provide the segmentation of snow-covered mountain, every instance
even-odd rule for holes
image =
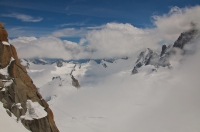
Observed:
[[[104,60],[98,61],[94,60],[90,60],[84,63],[71,62],[61,61],[59,60],[51,64],[49,63],[43,64],[39,63],[35,64],[32,60],[22,59],[20,60],[22,65],[29,68],[27,70],[29,75],[33,78],[35,78],[33,80],[37,85],[40,90],[43,86],[57,80],[59,83],[57,84],[68,85],[72,85],[72,81],[71,77],[72,75],[76,78],[77,78],[81,85],[82,86],[87,85],[90,80],[93,80],[95,76],[95,78],[101,78],[123,71],[130,70],[134,65],[135,58],[125,58],[127,59],[121,58],[123,59],[116,59],[112,61],[103,59]]]
[[[1,131],[7,132],[18,131],[46,132],[57,132],[59,131],[55,123],[52,111],[46,101],[42,97],[42,96],[38,91],[32,80],[27,73],[26,68],[22,66],[18,58],[16,50],[14,46],[8,42],[8,36],[7,32],[4,27],[4,26],[0,21],[0,100],[2,104],[0,107],[1,122],[0,123]],[[30,64],[26,63],[27,69]],[[13,118],[9,118],[4,116],[9,116]],[[22,129],[22,123],[24,127]],[[9,127],[11,128],[4,128]]]
[[[159,132],[163,131],[178,132],[199,131],[200,113],[199,115],[200,106],[199,99],[200,101],[199,76],[199,64],[197,60],[200,55],[199,48],[200,39],[198,35],[198,31],[190,30],[182,34],[173,45],[166,46],[166,45],[161,46],[159,54],[148,47],[137,56],[133,56],[117,59],[107,60],[103,59],[99,61],[92,60],[81,62],[56,61],[52,63],[39,64],[29,60],[21,59],[21,63],[28,68],[28,73],[38,88],[43,97],[49,104],[55,115],[55,121],[58,127],[61,132],[70,131],[78,132],[81,131],[93,132],[97,131],[102,132],[119,132],[123,131],[130,132],[134,131],[141,132]],[[73,86],[73,77],[78,80],[81,88],[77,88]],[[193,54],[186,54],[187,50],[192,50]],[[186,46],[195,46],[195,50]],[[177,47],[177,43],[185,46]]]
[[[200,83],[199,78],[200,72],[199,68],[200,64],[198,60],[200,56],[200,41],[199,32],[194,26],[192,29],[182,33],[173,45],[162,45],[159,52],[155,52],[150,47],[144,50],[137,56],[130,56],[119,58],[109,59],[91,60],[87,59],[83,60],[69,60],[40,58],[34,59],[19,59],[14,47],[8,41],[7,36],[7,32],[3,29],[4,35],[0,42],[0,97],[2,104],[0,107],[0,115],[5,118],[4,122],[0,124],[1,127],[9,123],[13,127],[4,129],[9,132],[15,130],[28,131],[25,127],[30,130],[36,132],[50,131],[55,132],[59,131],[64,132],[68,131],[71,132],[123,132],[121,131],[130,132],[134,131],[141,132],[189,132],[187,131],[195,132],[200,130],[200,116],[199,112],[200,108],[200,88],[199,90]]]
[[[152,71],[156,71],[157,68],[161,66],[162,67],[168,67],[169,69],[173,67],[172,66],[170,63],[170,58],[175,55],[180,54],[181,51],[183,55],[187,51],[186,47],[184,50],[184,47],[186,44],[189,45],[193,39],[194,41],[196,37],[197,39],[199,36],[198,30],[195,27],[195,25],[193,25],[192,29],[191,29],[188,31],[181,33],[181,34],[178,39],[174,42],[173,46],[171,45],[165,46],[167,45],[163,45],[162,48],[160,55],[159,54],[154,52],[149,48],[148,48],[140,53],[136,62],[136,64],[132,71],[132,74],[134,74],[138,73],[138,68],[139,68],[146,65],[151,65],[156,67],[152,69]]]

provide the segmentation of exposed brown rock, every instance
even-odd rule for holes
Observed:
[[[0,79],[0,87],[3,87],[4,86],[2,81]]]
[[[72,85],[77,88],[80,88],[80,85],[77,79],[75,79],[73,75],[71,76],[72,80]]]
[[[7,37],[5,34],[2,34],[2,30],[4,30],[4,26],[0,22],[0,40],[1,38],[0,44],[0,68],[4,68],[8,65],[8,70],[9,76],[7,76],[0,74],[0,81],[1,79],[5,79],[8,81],[13,81],[13,83],[9,86],[5,88],[7,89],[3,92],[0,92],[0,99],[6,109],[9,109],[18,119],[23,115],[26,113],[26,101],[29,99],[33,101],[33,102],[37,102],[42,106],[44,107],[47,113],[47,116],[43,118],[39,119],[35,119],[31,121],[26,120],[22,120],[22,122],[26,128],[32,131],[33,132],[60,132],[55,124],[53,114],[51,110],[45,100],[43,100],[32,80],[27,73],[27,71],[25,67],[21,65],[19,60],[15,49],[14,46],[10,45],[4,45],[1,41],[6,41],[5,39],[1,39]],[[21,105],[22,109],[17,108],[15,104],[18,104],[16,103],[21,103]],[[15,59],[10,64],[11,56]],[[0,86],[4,85],[1,80],[0,82]]]
[[[3,23],[0,22],[0,40],[3,41],[7,41],[8,43],[8,35],[7,31],[6,31],[4,26]]]
[[[3,23],[1,21],[0,23],[0,29],[4,29],[5,28]]]
[[[41,101],[43,106],[45,107],[43,108],[48,108],[49,106],[47,102],[46,104],[46,102],[43,98]]]

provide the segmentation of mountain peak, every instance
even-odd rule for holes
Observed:
[[[3,23],[1,21],[0,23],[0,29],[4,29],[5,28]]]
[[[6,31],[3,23],[1,21],[0,23],[0,39],[1,41],[5,41],[8,42],[8,35],[7,31]]]
[[[4,107],[16,116],[18,121],[21,120],[22,124],[29,130],[33,132],[57,132],[59,131],[56,126],[53,118],[53,114],[51,110],[46,102],[38,91],[32,80],[27,73],[27,71],[25,67],[21,65],[20,61],[18,58],[17,53],[14,46],[9,43],[7,38],[8,36],[7,32],[4,28],[3,24],[1,22],[0,27],[0,40],[1,38],[0,45],[0,81],[3,82],[0,93],[0,99],[2,102]],[[37,118],[27,118],[27,115],[36,114],[34,113],[29,113],[34,110],[37,114],[38,109],[36,108],[40,107],[43,110],[42,113],[45,113],[41,116],[39,116],[41,111],[40,109],[39,112],[36,116],[38,116]],[[30,103],[31,100],[33,102],[31,106],[26,106],[31,104]],[[31,107],[31,110],[26,109]],[[33,105],[36,104],[38,105]]]
[[[197,24],[191,23],[191,29],[188,31],[181,33],[181,34],[175,42],[173,46],[174,47],[176,47],[182,49],[184,48],[184,45],[191,41],[196,36],[198,32],[198,28],[197,30],[196,25]]]

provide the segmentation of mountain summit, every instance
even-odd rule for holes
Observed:
[[[132,74],[134,74],[138,73],[138,69],[143,66],[146,65],[151,65],[155,66],[155,69],[152,69],[152,71],[156,71],[156,67],[157,69],[159,66],[171,68],[171,65],[169,60],[172,55],[176,54],[177,50],[180,50],[184,52],[184,46],[189,43],[199,35],[198,30],[195,25],[194,23],[191,23],[192,28],[189,30],[185,32],[181,33],[177,40],[174,43],[172,47],[172,45],[166,46],[165,43],[162,47],[162,49],[160,55],[159,55],[151,50],[152,49],[148,48],[140,53],[138,56],[138,58],[132,71]]]
[[[0,21],[0,100],[3,104],[3,107],[8,111],[6,112],[14,114],[17,118],[17,120],[22,122],[25,127],[29,130],[33,132],[60,132],[55,124],[53,114],[49,106],[38,91],[32,80],[27,73],[26,69],[25,67],[21,65],[16,52],[15,47],[8,42],[8,35],[3,24]]]

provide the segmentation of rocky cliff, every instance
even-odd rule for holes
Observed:
[[[175,41],[173,45],[168,45],[170,46],[163,45],[162,48],[160,55],[159,55],[148,48],[144,51],[142,51],[139,55],[134,67],[132,71],[132,74],[134,74],[138,73],[138,69],[143,66],[146,65],[151,65],[155,66],[155,69],[151,69],[154,70],[160,66],[165,67],[171,68],[170,60],[170,56],[175,55],[177,50],[177,49],[183,51],[184,54],[184,46],[200,35],[199,32],[199,28],[198,30],[193,22],[191,25],[191,29],[185,32],[181,33],[177,40]]]
[[[9,112],[13,113],[18,119],[18,121],[22,120],[21,121],[25,127],[29,130],[33,132],[59,132],[59,131],[55,124],[53,114],[49,106],[38,91],[32,80],[27,73],[27,72],[25,67],[21,65],[16,52],[15,47],[11,45],[8,41],[8,35],[2,23],[0,23],[0,100],[3,104],[4,108]]]
[[[71,77],[72,81],[72,85],[77,88],[80,88],[80,85],[77,79],[75,79],[73,75]]]

